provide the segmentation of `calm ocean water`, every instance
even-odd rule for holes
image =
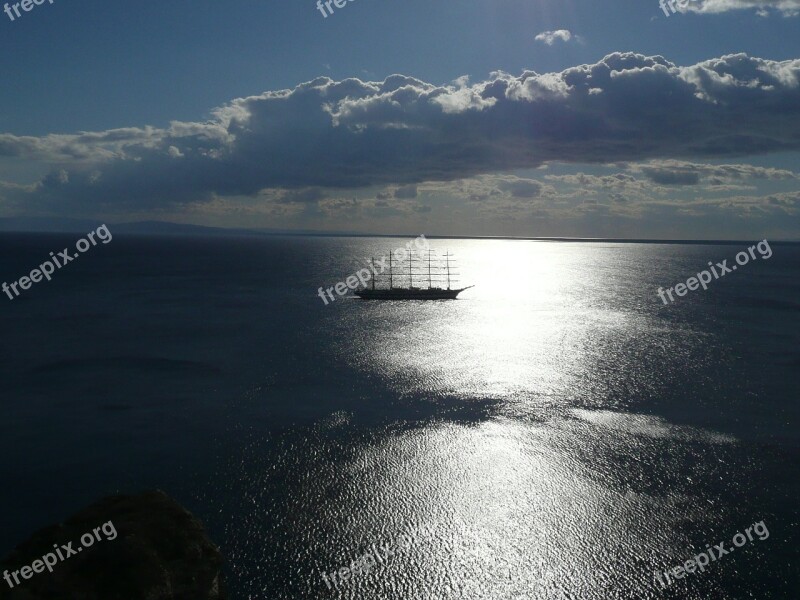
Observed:
[[[670,245],[432,239],[431,246],[457,254],[463,284],[476,284],[454,302],[409,303],[339,300],[326,307],[316,294],[362,267],[365,257],[382,255],[407,241],[387,238],[149,238],[115,235],[112,244],[98,246],[13,302],[0,295],[2,410],[0,430],[1,554],[32,533],[106,494],[161,487],[200,517],[228,560],[227,583],[234,598],[259,600],[316,598],[435,599],[797,598],[798,588],[798,367],[800,363],[800,246],[774,243],[770,260],[757,260],[666,307],[655,290],[684,281],[712,261],[733,260],[741,245]],[[29,272],[52,252],[74,244],[79,235],[1,235],[0,277],[8,283]],[[654,586],[654,571],[670,569],[762,520],[769,532],[663,590]],[[383,563],[330,589],[322,578],[370,551],[373,544],[396,549]],[[409,533],[411,542],[399,549],[400,533]]]

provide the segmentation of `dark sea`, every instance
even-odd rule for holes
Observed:
[[[367,257],[384,255],[409,241],[395,238],[253,237],[142,237],[120,235],[90,250],[14,300],[0,295],[0,555],[36,531],[109,494],[161,488],[200,518],[226,558],[226,584],[233,599],[501,600],[534,599],[795,599],[800,597],[799,506],[800,245],[772,243],[770,259],[760,257],[666,306],[656,294],[706,269],[708,261],[733,263],[743,244],[666,244],[433,239],[430,246],[455,254],[461,283],[474,286],[453,302],[371,302],[341,297],[325,306],[317,293],[362,268]],[[12,282],[82,236],[2,233],[0,239],[0,280]],[[668,571],[723,541],[729,552],[700,570],[660,585],[654,573]],[[345,570],[368,553],[383,558],[354,574]]]

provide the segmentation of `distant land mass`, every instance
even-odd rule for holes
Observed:
[[[122,223],[105,222],[112,233],[151,235],[307,235],[358,236],[367,234],[359,232],[329,232],[317,230],[295,230],[260,228],[253,229],[213,227],[151,220],[138,222]],[[83,233],[95,229],[104,223],[99,220],[39,217],[0,217],[0,232],[39,233]]]
[[[105,222],[112,233],[138,235],[215,236],[258,236],[267,235],[298,236],[347,237],[369,237],[402,238],[417,237],[419,233],[409,234],[386,234],[349,231],[328,231],[307,229],[229,228],[176,223],[150,220],[146,221],[123,223]],[[0,217],[0,232],[29,233],[74,233],[83,234],[96,228],[105,223],[101,220],[38,217]],[[701,240],[679,239],[609,238],[535,237],[515,236],[471,236],[459,235],[441,236],[424,234],[431,239],[473,239],[526,240],[580,242],[649,243],[670,244],[740,244],[751,243],[755,240]],[[768,240],[777,243],[800,243],[800,240]]]

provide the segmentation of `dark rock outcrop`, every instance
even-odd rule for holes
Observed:
[[[133,496],[116,496],[103,499],[73,516],[63,523],[40,530],[0,562],[0,600],[227,600],[222,588],[222,558],[218,549],[208,538],[201,523],[182,507],[162,492],[155,491]],[[49,554],[48,561],[54,564],[50,573],[42,558]],[[26,579],[20,569],[28,567]],[[58,551],[65,558],[56,560]]]

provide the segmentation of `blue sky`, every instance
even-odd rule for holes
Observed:
[[[353,0],[324,19],[312,0],[243,2],[173,1],[140,6],[92,0],[78,4],[55,0],[12,20],[0,12],[0,38],[4,75],[0,97],[0,216],[78,216],[120,221],[147,218],[215,225],[441,234],[663,237],[798,237],[800,121],[800,0],[698,0],[666,18],[657,1],[613,2],[514,0],[485,1]],[[288,101],[274,95],[282,90],[295,90]],[[296,88],[319,77],[312,90]],[[490,98],[499,84],[507,96]],[[393,73],[406,78],[386,83]]]

